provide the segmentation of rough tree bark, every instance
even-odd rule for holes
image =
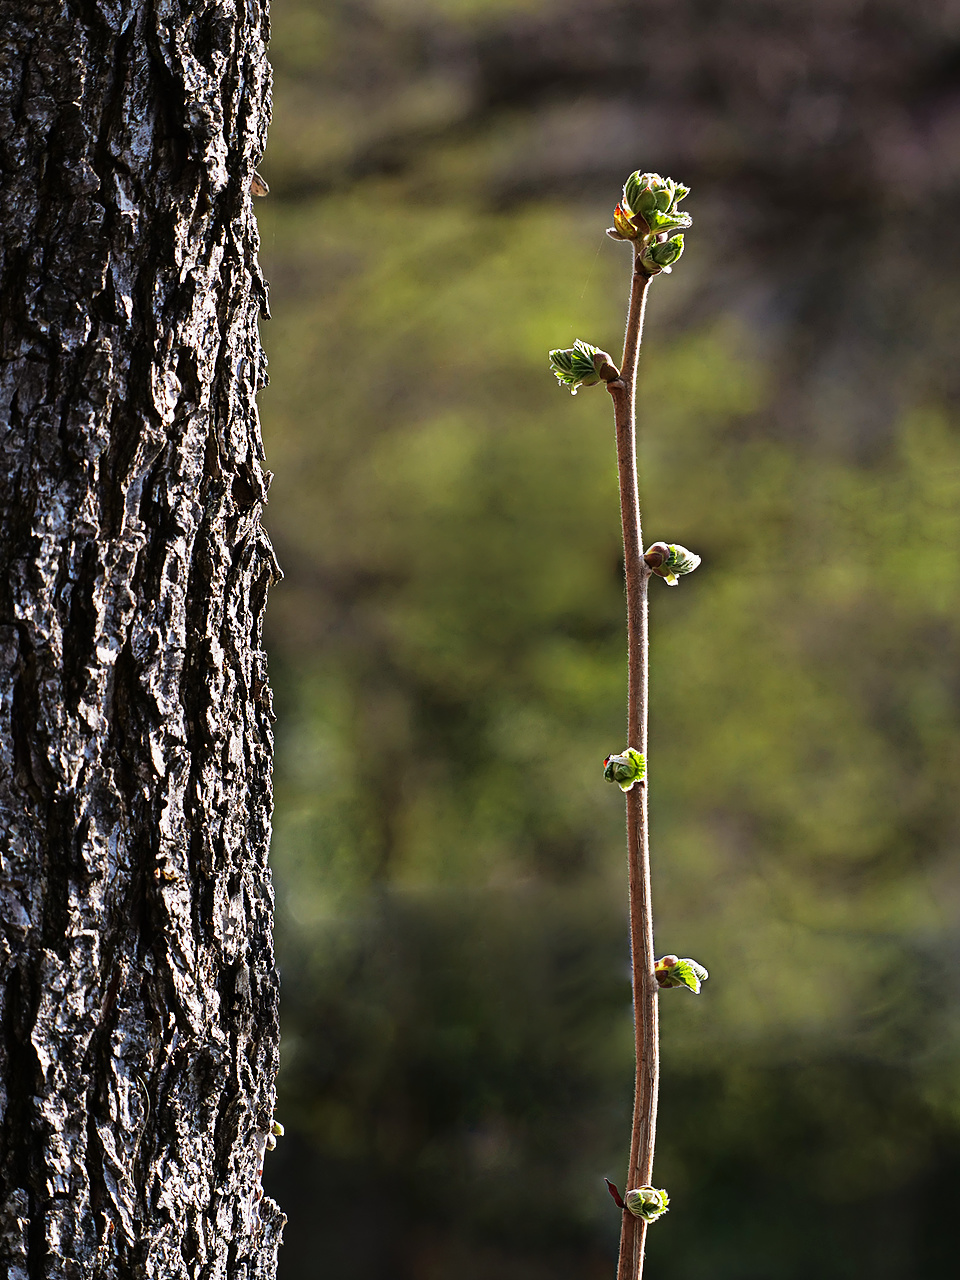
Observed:
[[[269,105],[266,0],[0,0],[0,487],[3,510],[0,574],[0,1272],[13,1280],[274,1276],[282,1214],[260,1196],[259,1169],[273,1110],[279,1027],[267,853],[271,809],[271,711],[260,637],[262,611],[276,561],[258,520],[267,485],[254,395],[266,379],[256,320],[265,303],[249,187],[264,144]]]

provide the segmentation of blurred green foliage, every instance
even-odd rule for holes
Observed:
[[[602,758],[623,746],[625,655],[616,470],[609,399],[596,387],[572,399],[553,383],[545,353],[580,336],[617,351],[630,254],[602,234],[626,170],[574,197],[544,190],[505,205],[490,194],[522,127],[518,115],[433,137],[458,111],[453,57],[423,69],[410,51],[424,21],[473,40],[485,21],[535,23],[546,4],[316,5],[290,0],[276,4],[277,119],[264,171],[278,195],[258,206],[275,317],[264,330],[273,384],[261,401],[274,481],[267,522],[288,578],[271,597],[269,640],[277,695],[277,804],[274,851],[285,1024],[280,1114],[288,1129],[266,1172],[290,1218],[281,1276],[429,1280],[610,1276],[620,1223],[601,1179],[623,1180],[632,1078],[621,794],[602,779]],[[702,568],[673,591],[653,582],[650,783],[658,949],[697,956],[712,974],[700,1000],[662,996],[663,1094],[656,1181],[671,1192],[671,1214],[650,1233],[650,1276],[665,1280],[907,1278],[948,1269],[949,1206],[960,1189],[957,770],[960,765],[960,430],[949,400],[916,384],[866,450],[790,428],[802,362],[794,366],[747,306],[717,306],[708,291],[720,245],[705,176],[706,225],[671,278],[655,282],[642,358],[640,454],[646,540],[679,541],[703,556]],[[342,175],[387,121],[419,140],[399,170]],[[887,375],[882,361],[848,374],[832,405]],[[312,191],[303,175],[331,164],[340,176]],[[349,95],[374,84],[367,113]]]

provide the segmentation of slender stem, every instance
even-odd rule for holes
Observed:
[[[648,620],[647,589],[650,572],[644,561],[636,463],[635,397],[636,373],[649,280],[637,253],[635,259],[620,379],[607,384],[614,403],[625,565],[628,632],[628,745],[647,755]],[[646,783],[637,783],[626,795],[630,920],[635,1027],[636,1082],[627,1189],[651,1183],[657,1117],[659,1062],[657,990],[652,919]],[[640,1280],[643,1268],[646,1222],[624,1211],[617,1280]]]
[[[628,389],[630,423],[631,431],[635,436],[635,386],[638,358],[642,335],[647,292],[653,277],[646,272],[642,263],[640,247],[635,247],[631,290],[625,332],[624,348],[621,363],[621,377]],[[634,462],[634,488],[636,491],[636,470]],[[636,525],[639,531],[639,513]]]

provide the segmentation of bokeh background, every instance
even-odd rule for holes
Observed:
[[[287,578],[271,595],[269,638],[278,719],[275,866],[284,1011],[280,1114],[288,1129],[265,1174],[289,1216],[281,1280],[592,1280],[612,1277],[619,1223],[601,1179],[623,1180],[632,1078],[621,795],[601,779],[601,758],[624,745],[624,614],[611,408],[601,389],[570,398],[550,377],[545,352],[579,337],[619,351],[630,252],[603,236],[625,175],[641,167],[690,183],[694,227],[681,265],[653,285],[641,368],[641,458],[646,540],[680,541],[703,555],[703,567],[674,591],[652,583],[651,790],[658,949],[697,957],[712,973],[703,995],[662,998],[663,1088],[656,1180],[672,1193],[671,1214],[649,1234],[650,1280],[905,1280],[954,1274],[960,1182],[960,366],[960,4],[935,0],[274,0],[275,121],[263,170],[272,194],[258,205],[274,317],[263,329],[273,379],[261,402],[274,483],[266,519]]]

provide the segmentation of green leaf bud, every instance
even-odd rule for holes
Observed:
[[[677,234],[664,241],[655,243],[646,247],[643,252],[644,265],[648,267],[653,271],[663,271],[669,273],[674,263],[679,259],[682,254],[684,245],[684,238],[682,234]]]
[[[615,782],[619,785],[622,791],[627,792],[638,782],[645,779],[645,757],[636,749],[627,747],[623,753],[608,756],[604,761],[604,776],[608,781]]]
[[[644,554],[644,560],[653,573],[661,577],[668,585],[677,586],[679,576],[693,572],[701,563],[701,557],[678,544],[669,544],[659,542],[652,544]]]
[[[654,974],[660,988],[684,987],[700,995],[702,982],[707,980],[709,976],[708,971],[697,962],[689,958],[680,958],[674,955],[668,955],[661,958],[654,967]]]
[[[653,245],[650,249],[650,256],[657,264],[663,267],[669,266],[676,262],[682,254],[684,246],[684,238],[682,234],[676,234],[664,242]]]
[[[644,207],[649,207],[649,201],[645,193],[650,191],[647,180],[653,175],[639,173],[638,171],[631,174],[624,183],[623,192],[623,202],[630,213],[641,213]]]
[[[651,213],[647,219],[650,230],[650,237],[655,237],[661,234],[667,234],[688,228],[693,224],[689,214],[676,212],[664,213],[657,210]]]
[[[674,202],[675,184],[672,179],[662,177],[654,173],[642,173],[638,171],[630,175],[624,184],[623,193],[623,203],[630,215],[639,215],[646,220],[649,214],[658,210],[662,212],[668,211]]]
[[[676,204],[689,193],[689,188],[654,173],[642,173],[638,171],[630,175],[624,185],[622,202],[617,207],[621,219],[615,211],[614,220],[620,239],[636,239],[638,231],[644,238],[689,227],[692,222],[689,214],[679,211]],[[632,233],[620,224],[624,220],[637,231]],[[665,269],[668,264],[658,264],[659,269]]]
[[[284,1136],[285,1130],[283,1124],[275,1120],[274,1120],[271,1127],[271,1133],[278,1138]]]
[[[630,1213],[651,1224],[668,1211],[669,1197],[665,1189],[658,1189],[651,1186],[643,1186],[627,1191],[624,1197],[625,1206]]]
[[[549,356],[552,371],[562,385],[569,386],[573,395],[582,386],[591,386],[603,381],[609,382],[617,379],[620,375],[609,354],[590,344],[577,339],[573,348],[550,351]]]

